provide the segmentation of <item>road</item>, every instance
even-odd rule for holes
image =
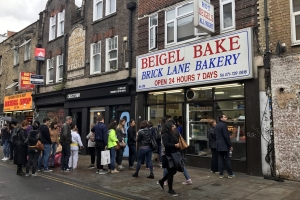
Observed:
[[[125,200],[138,199],[138,198],[129,196],[124,194],[120,194],[103,188],[99,188],[88,186],[86,184],[78,182],[73,180],[69,180],[66,178],[62,179],[51,173],[47,174],[42,172],[39,177],[34,177],[16,176],[16,167],[10,164],[4,163],[0,163],[0,199],[11,200],[17,200],[24,199],[37,200],[44,199],[42,200],[64,199],[69,200],[90,199],[113,200]]]

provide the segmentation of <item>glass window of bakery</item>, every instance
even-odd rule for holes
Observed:
[[[150,105],[152,106],[148,106],[148,121],[150,121],[154,124],[152,125],[157,128],[160,123],[160,119],[164,116],[164,105]]]
[[[160,91],[158,92],[152,92],[148,93],[147,100],[147,104],[159,104],[164,103],[164,92],[160,92]]]
[[[91,108],[90,111],[90,124],[96,124],[97,122],[96,118],[99,116],[103,116],[104,118],[105,114],[105,107],[97,107],[95,108]]]
[[[165,91],[166,95],[166,103],[173,102],[184,102],[184,93],[183,89],[179,89],[177,90],[173,90]]]

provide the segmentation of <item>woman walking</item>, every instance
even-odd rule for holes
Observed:
[[[71,131],[72,142],[70,146],[71,146],[71,154],[69,160],[69,165],[68,163],[69,168],[74,169],[78,168],[77,167],[78,161],[78,156],[79,148],[81,149],[83,148],[83,144],[82,143],[81,138],[78,132],[78,129],[75,124],[74,126],[71,126],[72,130]]]
[[[216,125],[216,120],[211,120],[209,123],[210,127],[209,132],[209,148],[210,148],[212,153],[211,166],[211,172],[213,173],[217,173],[219,171],[218,168],[218,153],[216,149],[216,136],[214,132],[214,128]]]
[[[148,122],[146,121],[142,121],[140,125],[140,129],[138,132],[138,138],[137,140],[140,144],[141,145],[138,152],[138,159],[136,171],[132,176],[134,177],[138,177],[138,174],[141,166],[141,162],[146,156],[146,163],[147,165],[150,169],[150,175],[146,178],[154,179],[153,169],[152,160],[152,154],[153,152],[151,146],[151,138],[153,137],[151,132],[149,128],[148,127]]]
[[[113,122],[109,124],[108,129],[108,145],[107,147],[110,151],[110,159],[111,163],[109,164],[108,165],[108,172],[111,173],[118,173],[119,171],[115,169],[115,165],[116,151],[115,149],[117,145],[118,140],[116,134],[117,123],[115,122]]]
[[[87,168],[90,169],[94,169],[95,167],[94,162],[95,164],[95,134],[92,132],[90,132],[86,137],[88,140],[88,148],[90,155],[91,159],[91,163],[89,167]],[[91,130],[93,128],[95,124],[91,124],[90,127]]]
[[[116,132],[119,143],[122,146],[116,152],[116,161],[118,165],[118,166],[117,170],[122,171],[124,169],[126,169],[122,166],[123,154],[124,150],[126,146],[125,143],[124,138],[126,135],[125,129],[124,127],[126,122],[125,119],[120,119],[119,123],[117,127]]]
[[[55,168],[54,164],[56,152],[59,140],[58,139],[58,126],[56,121],[55,121],[50,124],[49,132],[50,130],[50,137],[52,142],[51,147],[51,156],[50,154],[51,162],[51,168]]]
[[[135,120],[131,119],[130,122],[130,126],[127,131],[128,140],[129,154],[128,161],[129,159],[129,168],[133,170],[136,168],[134,168],[134,164],[136,157],[136,133]]]
[[[38,126],[34,124],[32,125],[32,129],[30,132],[28,136],[28,161],[26,167],[26,175],[24,176],[29,176],[30,167],[32,166],[32,176],[37,176],[38,174],[36,173],[37,163],[40,153],[41,152],[36,149],[36,145],[39,139],[38,128]]]

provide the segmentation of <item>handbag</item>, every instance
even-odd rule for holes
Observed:
[[[166,156],[167,161],[168,165],[168,168],[172,169],[170,168],[175,168],[175,166],[173,158],[170,156]]]
[[[150,145],[151,143],[151,147],[152,151],[156,151],[158,147],[157,142],[156,144],[156,140],[152,135],[151,139],[150,143],[151,141]]]
[[[116,142],[116,146],[115,147],[114,146],[115,150],[119,150],[121,147],[119,143],[120,142]]]
[[[181,135],[180,135],[179,139],[180,149],[183,150],[187,148],[189,146]]]
[[[40,141],[39,139],[38,142],[36,144],[36,149],[39,151],[43,151],[44,150],[44,146]]]

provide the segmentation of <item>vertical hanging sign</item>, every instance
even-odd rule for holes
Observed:
[[[205,0],[194,0],[194,26],[199,29],[209,33],[214,33],[215,31],[214,12],[214,6]]]

